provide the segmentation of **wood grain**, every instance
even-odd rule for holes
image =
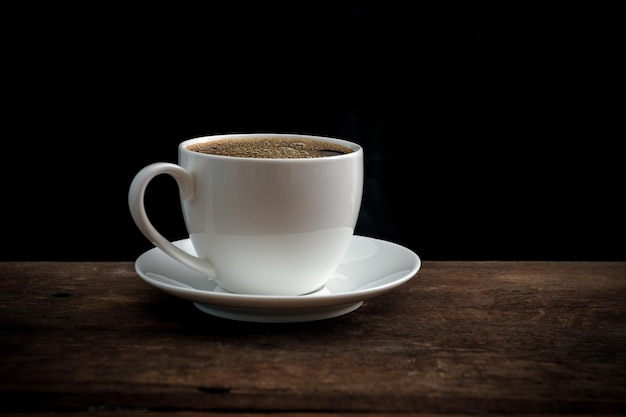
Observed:
[[[287,324],[256,324],[221,319],[200,312],[191,303],[163,293],[140,280],[131,262],[0,262],[0,412],[124,412],[228,413],[233,412],[331,415],[368,412],[372,415],[433,414],[626,414],[626,262],[425,262],[415,278],[388,293],[365,302],[361,308],[344,316],[318,322]]]

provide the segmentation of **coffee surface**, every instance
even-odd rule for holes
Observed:
[[[187,149],[193,151],[210,154],[229,156],[257,158],[269,158],[282,159],[305,158],[313,158],[346,154],[354,151],[344,145],[305,138],[267,137],[269,138],[259,138],[243,139],[239,138],[225,139],[193,144],[188,146]]]

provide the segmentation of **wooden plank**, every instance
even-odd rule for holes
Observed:
[[[234,413],[230,412],[221,412],[187,411],[171,413],[165,413],[157,411],[153,412],[144,410],[128,410],[124,409],[106,410],[97,409],[89,411],[68,414],[73,417],[144,417],[170,415],[177,417],[231,417],[235,416],[240,417],[293,417],[433,417],[440,416],[440,414],[415,412],[383,412],[367,413],[359,412],[357,413],[333,412],[238,412]],[[56,415],[57,414],[43,413],[21,413],[16,417],[38,417]],[[548,417],[552,414],[528,414],[524,417]],[[580,417],[580,414],[559,414],[560,417]],[[509,414],[488,414],[488,417],[499,417],[510,416]],[[470,414],[449,414],[448,417],[467,416]]]
[[[196,411],[243,410],[297,412],[356,412],[360,411],[450,413],[626,413],[626,263],[544,262],[425,262],[417,277],[391,292],[365,302],[361,308],[345,316],[319,322],[288,324],[253,324],[219,319],[200,312],[189,302],[164,294],[140,280],[130,262],[110,263],[0,262],[0,411],[22,411],[110,409]]]

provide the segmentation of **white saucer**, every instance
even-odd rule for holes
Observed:
[[[299,322],[319,320],[335,317],[354,311],[362,305],[364,300],[383,294],[404,283],[416,275],[421,265],[421,259],[412,251],[397,244],[382,240],[354,235],[344,258],[331,279],[317,292],[300,296],[273,296],[236,294],[225,291],[213,281],[183,265],[166,255],[159,248],[154,248],[142,254],[135,263],[135,268],[140,277],[146,282],[167,293],[191,301],[202,311],[219,317],[242,321],[261,322]],[[188,252],[196,254],[189,239],[183,239],[173,243]]]

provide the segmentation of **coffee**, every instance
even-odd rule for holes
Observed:
[[[260,137],[251,139],[231,138],[218,140],[207,142],[197,143],[187,146],[187,150],[203,153],[227,156],[254,158],[291,159],[298,158],[314,158],[332,156],[346,154],[353,152],[353,150],[345,146],[335,143],[306,138],[278,137]]]

